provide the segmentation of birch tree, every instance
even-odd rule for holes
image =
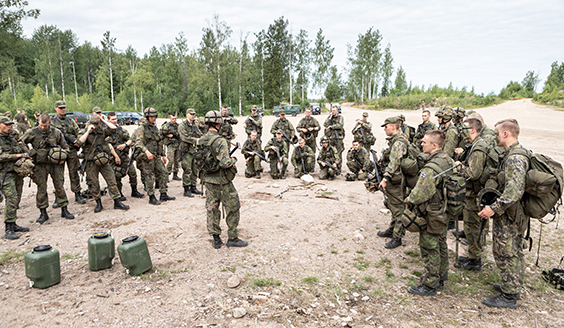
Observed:
[[[103,36],[105,36],[104,37],[101,42],[103,49],[104,52],[107,57],[109,65],[110,88],[111,92],[111,96],[112,106],[114,103],[114,93],[113,80],[113,76],[112,57],[114,52],[115,46],[116,38],[111,38],[110,33],[110,31],[106,31]]]

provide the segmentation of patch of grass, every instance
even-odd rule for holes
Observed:
[[[334,192],[324,191],[320,193],[322,194],[320,195],[332,195],[333,193]]]
[[[332,294],[339,296],[343,295],[342,290],[339,286],[333,285],[329,287],[329,291],[330,290]]]
[[[81,258],[80,254],[78,253],[74,255],[68,254],[63,254],[61,257],[61,258],[66,260],[73,259],[77,259]]]
[[[404,251],[404,254],[412,257],[420,257],[420,253],[418,251],[414,250],[408,250]]]
[[[391,264],[391,260],[387,258],[382,258],[376,265],[376,267],[380,267]]]
[[[275,278],[265,277],[267,278],[260,278],[252,279],[249,284],[249,286],[254,287],[261,287],[276,286],[280,286],[281,282],[277,280],[273,279]]]
[[[413,273],[412,274],[417,277],[421,277],[422,276],[422,272],[415,270],[411,272]],[[449,274],[449,278],[450,280],[450,276]]]
[[[365,257],[359,256],[361,257],[356,257],[353,259],[356,263],[353,264],[354,267],[361,271],[365,270],[368,266],[369,268],[370,263],[363,258]]]
[[[16,262],[23,260],[24,257],[27,252],[28,251],[19,251],[16,249],[10,249],[5,251],[0,254],[0,265],[3,264],[13,261]]]
[[[355,291],[364,291],[368,290],[368,287],[364,286],[366,285],[358,284],[352,284],[354,285],[350,286],[350,290]]]
[[[396,275],[392,272],[387,271],[386,273],[385,271],[386,276],[389,278],[391,278],[395,276]]]
[[[222,267],[221,272],[225,272],[229,271],[233,273],[235,273],[236,269],[236,266],[228,266],[223,268]]]
[[[382,287],[378,287],[378,288],[374,290],[373,294],[380,297],[385,297],[386,295],[384,291],[383,292]]]
[[[344,253],[347,253],[351,252],[347,249],[348,250],[344,250]]]
[[[375,278],[371,276],[364,276],[363,279],[366,283],[371,283],[375,282]]]
[[[418,278],[417,280],[415,277],[411,276],[404,276],[403,278],[409,281],[408,284],[408,286],[415,286],[419,284]]]
[[[331,250],[331,254],[338,254],[338,251],[334,250]]]
[[[325,255],[323,254],[317,254],[318,257],[322,257]]]
[[[359,254],[365,254],[365,252],[361,250],[357,250],[356,253]]]
[[[313,284],[318,282],[318,278],[314,276],[309,276],[311,277],[306,277],[301,280],[305,283],[312,284]]]
[[[409,269],[409,267],[408,266],[404,264],[401,264],[398,266],[402,269]]]
[[[279,217],[279,215],[277,214],[273,215],[276,217]]]
[[[303,292],[303,291],[294,287],[290,287],[289,290],[292,291],[301,296]]]

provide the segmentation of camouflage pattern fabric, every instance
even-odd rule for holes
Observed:
[[[293,139],[295,135],[296,135],[295,130],[291,122],[287,119],[277,118],[279,119],[275,120],[271,128],[270,133],[274,136],[276,135],[275,131],[279,129],[283,131],[288,138]],[[283,139],[286,142],[288,142],[284,136]]]
[[[310,171],[314,169],[315,161],[315,154],[311,148],[306,145],[302,148],[299,146],[295,147],[292,156],[291,161],[294,168],[294,175],[297,179],[304,175],[304,170],[301,159],[303,159],[305,166],[305,171],[307,175]]]
[[[323,180],[336,175],[335,171],[326,166],[323,166],[322,161],[325,161],[331,164],[338,163],[339,159],[339,155],[336,149],[332,146],[328,145],[327,147],[322,146],[319,152],[317,162],[319,166],[320,170],[319,175],[319,179]]]
[[[257,139],[261,140],[262,131],[263,127],[262,122],[262,115],[260,115],[257,111],[257,115],[250,115],[246,120],[244,123],[245,127],[245,131],[248,136],[250,136],[250,135],[253,130],[258,132],[257,133]]]
[[[221,235],[220,218],[221,220],[220,204],[222,204],[225,210],[225,218],[228,229],[228,239],[238,238],[239,232],[237,228],[240,220],[240,203],[238,194],[232,182],[225,184],[215,184],[207,182],[205,183],[206,191],[207,230],[210,235]]]
[[[228,115],[224,115],[226,116],[222,116],[224,121],[220,128],[219,133],[219,135],[229,141],[234,139],[236,136],[234,132],[233,133],[233,129],[232,125],[237,125],[238,121],[235,117]]]
[[[390,150],[386,160],[389,161],[387,166],[383,174],[383,178],[386,178],[388,182],[392,182],[397,183],[403,179],[403,175],[401,169],[401,161],[406,155],[408,151],[406,141],[407,141],[404,134],[399,132],[394,135],[386,138]]]
[[[203,174],[201,178],[204,183],[218,184],[222,185],[230,183],[233,179],[237,171],[236,166],[236,160],[229,156],[229,147],[227,141],[221,138],[218,138],[213,144],[212,151],[219,163],[219,170],[214,173]],[[213,130],[209,130],[198,142],[200,144],[208,144],[219,133]]]
[[[457,148],[459,141],[458,131],[454,124],[453,123],[449,123],[448,127],[442,129],[445,133],[445,143],[443,149],[446,154],[450,157],[454,159],[455,157],[455,151],[454,153],[455,148]]]
[[[120,127],[118,127],[113,135],[106,138],[106,141],[114,147],[115,151],[120,159],[120,163],[119,165],[115,162],[115,158],[112,162],[112,166],[114,171],[118,171],[116,168],[120,167],[119,171],[125,172],[127,168],[129,161],[130,146],[126,145],[123,150],[118,150],[117,146],[125,144],[130,140],[130,137],[128,131]],[[128,172],[129,182],[131,186],[136,188],[137,184],[137,173],[132,161]],[[119,190],[121,191],[123,186],[122,181],[121,181],[123,177],[116,176],[116,183]]]
[[[359,146],[358,150],[350,149],[347,154],[347,166],[351,172],[357,175],[357,180],[365,180],[368,176],[368,172],[373,170],[374,166],[369,157],[368,152],[365,148]],[[360,169],[364,173],[359,174]]]
[[[276,138],[271,138],[267,143],[264,149],[265,153],[268,152],[268,158],[270,162],[271,177],[274,179],[280,178],[280,173],[286,171],[288,164],[288,144],[283,141],[276,141]],[[282,162],[281,167],[279,170],[278,163],[278,158],[276,153],[277,152],[269,148],[274,145],[279,148],[279,151]]]
[[[72,193],[80,192],[81,190],[79,171],[80,171],[80,162],[77,155],[79,148],[73,145],[69,145],[69,150],[66,162],[68,170],[71,189]],[[52,120],[51,126],[57,128],[68,136],[72,139],[76,140],[78,137],[79,129],[76,123],[71,118],[55,115]]]
[[[141,174],[145,179],[145,188],[149,196],[154,195],[155,191],[154,187],[155,185],[155,181],[157,181],[159,185],[159,190],[161,194],[167,193],[168,189],[168,174],[165,167],[163,162],[160,156],[155,156],[152,160],[144,159],[141,169]]]
[[[413,142],[415,134],[416,134],[415,128],[404,123],[400,126],[400,129],[402,133],[403,133],[407,140],[411,143]]]
[[[364,140],[366,137],[368,141],[368,135],[371,133],[372,129],[372,123],[366,121],[360,120],[358,121],[357,121],[352,131],[353,135],[355,141],[359,142],[360,146],[364,148],[369,151],[372,145],[368,144],[364,144]],[[362,131],[363,129],[364,131],[364,135],[363,137]],[[361,129],[360,127],[362,127],[362,130]]]
[[[344,129],[344,120],[343,116],[339,115],[334,116],[330,114],[325,121],[324,124],[325,129],[324,133],[329,139],[329,144],[334,147],[338,154],[338,159],[337,163],[339,170],[342,166],[342,162],[344,147],[344,143],[343,141],[345,136]]]
[[[163,145],[163,139],[157,127],[147,121],[140,126],[137,130],[135,144],[139,151],[138,160],[142,162],[141,169],[142,175],[147,193],[150,196],[154,195],[155,191],[154,190],[155,180],[159,182],[160,193],[167,193],[168,187],[168,174],[161,158],[164,154]],[[147,150],[154,156],[152,160],[149,160],[146,155]]]
[[[296,127],[297,130],[302,129],[314,128],[309,135],[309,139],[304,132],[300,131],[299,133],[300,137],[304,138],[307,146],[311,148],[315,156],[316,150],[316,140],[319,132],[320,126],[319,121],[312,116],[308,117],[305,117],[301,119]]]
[[[430,121],[427,121],[429,122],[419,124],[413,139],[413,143],[417,148],[421,150],[421,142],[426,132],[434,130],[438,129],[437,128],[436,124]]]
[[[494,130],[488,127],[484,124],[482,128],[481,135],[482,138],[492,147],[496,147],[497,145],[496,139],[496,135]]]
[[[112,199],[117,199],[121,197],[120,193],[119,193],[115,176],[114,171],[109,163],[101,167],[95,165],[92,160],[87,160],[85,166],[87,177],[91,184],[91,194],[94,199],[99,199],[101,196],[101,191],[99,179],[99,174],[101,174],[106,182],[108,189],[108,191]],[[60,205],[60,200],[58,196],[57,197]]]
[[[5,222],[16,222],[17,218],[17,210],[19,202],[19,197],[21,197],[21,192],[18,193],[18,176],[14,170],[14,164],[18,158],[16,154],[25,152],[22,145],[18,144],[16,140],[8,134],[0,134],[0,181],[1,185],[0,186],[5,202],[5,208],[4,212]],[[24,181],[22,177],[20,181]]]
[[[183,186],[196,186],[197,183],[198,169],[194,164],[194,155],[196,151],[195,145],[196,145],[198,139],[203,135],[195,119],[192,123],[187,119],[180,124],[178,131],[181,141],[182,163],[183,173],[182,177],[183,181]]]
[[[262,168],[261,163],[261,159],[255,154],[249,150],[253,150],[260,154],[264,157],[264,152],[262,149],[262,145],[257,136],[257,140],[251,141],[250,137],[246,140],[241,151],[244,156],[246,160],[246,167],[245,176],[250,177],[255,176],[257,171],[258,171]],[[251,158],[248,160],[246,159]]]
[[[179,151],[180,141],[173,137],[167,137],[167,135],[172,133],[177,134],[179,133],[179,123],[171,123],[169,120],[162,125],[161,130],[164,140],[164,144],[167,148],[166,156],[168,161],[166,166],[166,170],[168,174],[173,173],[177,174],[179,170]]]
[[[424,260],[426,272],[423,277],[422,283],[427,286],[436,289],[439,285],[440,281],[448,281],[448,247],[446,241],[447,228],[446,225],[442,234],[431,234],[425,230],[420,232],[419,241],[420,250],[423,261]]]

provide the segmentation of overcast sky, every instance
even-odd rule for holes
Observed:
[[[29,19],[24,21],[24,34],[31,36],[34,29],[44,24],[56,25],[63,30],[70,29],[78,36],[80,44],[87,40],[99,47],[104,32],[109,30],[116,39],[117,49],[125,50],[131,44],[141,57],[153,46],[174,42],[176,36],[183,31],[192,50],[199,47],[203,29],[216,14],[232,28],[233,34],[230,43],[238,48],[240,32],[251,32],[248,41],[254,41],[254,33],[266,28],[282,15],[289,20],[292,31],[296,35],[301,28],[307,30],[312,41],[320,27],[335,49],[334,63],[342,70],[346,67],[346,43],[355,45],[359,33],[364,33],[371,27],[379,29],[383,38],[383,48],[390,43],[395,67],[403,66],[409,81],[416,85],[437,84],[444,88],[451,82],[457,88],[474,86],[477,93],[497,93],[512,80],[521,82],[528,70],[538,72],[542,81],[536,91],[541,91],[553,61],[564,62],[564,0],[528,0],[499,1],[494,0],[452,1],[433,0],[421,1],[409,0],[395,1],[341,0],[310,1],[306,0],[266,1],[228,1],[222,0],[200,1],[161,1],[135,0],[107,1],[29,0],[29,8],[38,8],[42,13],[37,20]]]

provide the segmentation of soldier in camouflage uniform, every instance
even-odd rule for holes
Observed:
[[[422,276],[421,285],[409,287],[407,292],[422,296],[435,296],[437,290],[444,290],[444,281],[448,280],[448,247],[446,242],[447,226],[447,217],[445,213],[445,204],[443,193],[444,176],[437,178],[432,178],[439,173],[450,168],[454,165],[454,161],[441,150],[445,140],[445,135],[443,131],[434,130],[426,133],[422,141],[423,152],[429,155],[425,166],[421,169],[419,178],[415,187],[405,201],[407,207],[416,207],[418,212],[426,218],[427,226],[420,231],[419,242],[421,256],[425,263],[426,273]]]
[[[262,169],[260,156],[264,157],[265,155],[263,150],[262,145],[260,140],[258,140],[258,135],[257,131],[251,131],[250,137],[246,140],[241,151],[245,158],[246,166],[245,177],[250,178],[254,176],[258,179],[262,178],[261,177],[261,173]]]
[[[369,152],[371,147],[375,143],[376,139],[372,133],[372,124],[367,121],[368,116],[368,112],[363,112],[361,120],[357,120],[352,132],[354,138],[353,140],[357,142],[364,148]]]
[[[129,206],[125,205],[120,201],[121,195],[118,189],[115,174],[110,162],[110,152],[116,160],[119,156],[106,140],[107,137],[111,137],[116,132],[117,126],[103,119],[99,116],[93,115],[90,119],[86,128],[79,133],[78,144],[83,147],[85,155],[85,169],[87,174],[87,178],[91,185],[91,193],[96,202],[95,213],[100,212],[103,208],[101,200],[101,193],[99,179],[99,174],[101,174],[106,182],[110,196],[114,201],[114,209],[128,210]],[[102,121],[106,127],[102,129]]]
[[[306,145],[305,139],[301,138],[298,141],[298,146],[294,148],[291,161],[294,168],[294,174],[295,178],[299,178],[304,175],[314,170],[315,162],[315,153],[310,147]],[[305,164],[305,167],[301,164]]]
[[[487,126],[484,121],[482,116],[478,113],[476,112],[471,112],[473,113],[468,114],[468,118],[474,118],[479,120],[482,124],[482,130],[480,135],[482,139],[492,147],[497,147],[497,143],[495,137],[495,131]]]
[[[288,164],[288,151],[289,153],[288,145],[284,142],[283,138],[283,134],[281,130],[276,130],[274,133],[276,137],[271,138],[267,143],[264,149],[265,154],[267,151],[270,164],[271,171],[270,172],[272,179],[285,179],[285,174]],[[280,171],[278,167],[278,163],[282,164],[281,165]],[[278,155],[281,155],[279,160]]]
[[[193,194],[202,195],[202,192],[196,188],[197,184],[198,168],[195,164],[194,160],[194,156],[196,153],[196,145],[199,138],[203,135],[199,128],[195,110],[192,108],[187,109],[187,118],[180,125],[178,130],[181,142],[180,148],[182,156],[182,160],[183,176],[182,176],[184,192],[184,197],[193,197]]]
[[[397,117],[400,119],[401,123],[400,125],[400,129],[404,134],[410,143],[413,143],[415,134],[416,134],[415,128],[405,123],[406,119],[404,115],[402,114],[401,114]]]
[[[332,106],[331,115],[328,116],[324,123],[325,130],[324,132],[325,136],[329,139],[330,145],[334,147],[337,151],[338,155],[338,160],[337,164],[339,169],[341,169],[342,161],[342,154],[344,150],[344,139],[345,135],[344,126],[344,120],[343,116],[339,114],[337,105]]]
[[[500,271],[501,284],[495,284],[492,288],[501,294],[490,298],[484,298],[483,303],[491,307],[503,307],[515,309],[518,307],[517,301],[520,297],[525,266],[522,246],[524,241],[523,236],[528,226],[530,218],[525,215],[521,202],[525,189],[526,172],[529,168],[529,152],[519,143],[518,138],[520,130],[518,122],[513,119],[507,119],[499,122],[495,125],[498,141],[498,145],[506,149],[497,178],[498,189],[502,194],[492,205],[484,207],[478,214],[483,219],[493,218],[493,252],[496,264]]]
[[[107,116],[110,123],[114,124],[118,128],[114,131],[109,132],[113,134],[106,138],[106,142],[112,147],[117,155],[117,157],[113,158],[113,163],[112,163],[116,179],[116,183],[121,196],[119,201],[125,201],[126,199],[123,194],[122,188],[123,188],[122,180],[127,172],[131,189],[131,196],[137,198],[142,198],[144,195],[137,190],[137,173],[135,168],[133,162],[129,163],[131,145],[133,144],[133,140],[129,135],[128,131],[119,126],[116,113],[111,111]]]
[[[219,134],[223,137],[228,141],[235,139],[236,135],[233,130],[232,126],[237,124],[238,120],[231,114],[231,116],[228,112],[228,108],[225,104],[222,108],[221,113],[223,119],[223,123],[220,128],[219,133]]]
[[[443,150],[447,155],[454,159],[455,157],[455,148],[457,148],[459,143],[459,136],[458,131],[455,125],[451,121],[454,115],[454,113],[450,107],[446,107],[444,110],[438,111],[435,115],[437,116],[440,130],[444,131],[446,137],[445,144]]]
[[[261,140],[263,124],[262,126],[262,115],[259,113],[256,105],[253,105],[251,111],[252,109],[252,114],[248,117],[244,123],[244,126],[246,134],[250,137],[252,131],[256,131],[257,133],[257,137],[260,141]]]
[[[329,163],[332,167],[338,170],[338,164],[340,161],[338,150],[331,146],[330,145],[329,137],[323,136],[320,141],[322,146],[320,150],[318,155],[317,162],[320,168],[319,179],[323,180],[326,179],[330,180],[334,180],[335,176],[337,173],[335,170],[330,168],[325,162]]]
[[[14,122],[6,117],[0,117],[0,171],[1,191],[5,198],[5,233],[4,238],[10,240],[17,239],[20,237],[14,232],[28,232],[29,228],[17,225],[18,193],[16,187],[16,176],[18,175],[14,170],[14,163],[20,158],[30,158],[25,149],[14,138],[10,136],[10,131]]]
[[[19,131],[16,127],[15,129],[15,124],[11,124],[12,128],[11,128],[9,133],[13,138],[20,146],[21,149],[20,152],[25,151],[25,152],[29,152],[29,151],[27,147],[21,140],[20,136],[21,136]],[[16,179],[15,177],[16,185],[16,189],[18,197],[17,207],[19,210],[19,205],[21,202],[21,200],[23,192],[24,176],[19,175],[21,174],[16,174]],[[0,192],[0,203],[3,199],[2,198],[2,194]]]
[[[140,149],[135,147],[135,152],[131,155],[135,164],[136,169],[140,171],[141,172],[143,172],[142,167],[142,165],[143,161],[139,159]],[[137,136],[141,130],[137,128],[138,129],[135,129],[131,135],[131,139],[134,145]],[[142,183],[144,187],[144,190],[146,190],[145,176],[141,173],[140,178]],[[145,117],[141,117],[139,120],[139,125],[143,125],[146,121]]]
[[[316,148],[317,148],[316,139],[320,130],[320,126],[319,122],[315,118],[311,116],[312,112],[310,107],[305,110],[305,117],[300,120],[296,128],[299,133],[301,138],[304,138],[308,147],[311,148],[315,156]]]
[[[139,126],[135,142],[136,147],[139,151],[138,160],[142,161],[142,173],[145,177],[145,185],[148,195],[150,196],[149,203],[153,205],[159,205],[163,201],[175,200],[175,197],[167,195],[168,185],[168,175],[164,166],[167,161],[163,147],[163,137],[155,123],[158,115],[156,109],[149,107],[144,110],[144,115],[147,121]],[[160,199],[156,200],[154,188],[155,178],[159,186],[160,192]]]
[[[430,121],[430,119],[431,115],[429,110],[423,110],[422,114],[422,118],[423,122],[422,123],[418,125],[414,138],[413,144],[419,149],[421,150],[421,142],[426,132],[431,131],[437,129],[437,125]]]
[[[368,176],[368,172],[374,171],[374,165],[370,158],[367,150],[363,147],[361,147],[359,142],[355,140],[352,145],[347,154],[347,166],[354,176],[352,180],[357,179],[361,181],[365,180]]]
[[[168,162],[166,166],[167,175],[167,179],[171,172],[174,174],[172,180],[179,181],[183,180],[178,176],[179,166],[179,154],[180,138],[178,128],[179,130],[179,125],[177,122],[177,118],[176,114],[169,114],[169,120],[163,124],[161,128],[161,132],[164,138],[164,144],[167,148],[167,156]]]
[[[238,194],[232,182],[237,172],[236,165],[236,159],[229,156],[229,147],[226,140],[218,137],[220,128],[223,124],[223,120],[218,111],[209,111],[205,116],[205,123],[209,126],[209,131],[198,141],[198,145],[209,148],[218,165],[218,170],[215,172],[207,172],[204,167],[202,176],[206,189],[207,228],[209,233],[214,238],[213,245],[215,249],[221,248],[222,242],[220,237],[221,231],[220,223],[221,215],[219,205],[222,204],[225,212],[225,218],[228,228],[228,238],[227,247],[246,247],[248,243],[238,238],[239,232],[237,228],[239,223],[240,215],[240,203]]]
[[[50,174],[55,190],[55,194],[62,211],[61,216],[67,219],[74,219],[74,215],[68,212],[67,208],[68,202],[64,187],[64,161],[60,163],[52,163],[48,157],[49,152],[51,148],[61,148],[63,151],[68,152],[68,146],[61,132],[55,128],[51,128],[51,119],[49,115],[44,113],[39,118],[39,126],[28,130],[22,138],[24,144],[32,144],[33,148],[30,153],[35,165],[33,175],[33,180],[37,185],[36,204],[40,211],[40,217],[35,221],[41,224],[50,218],[49,217],[46,210],[48,206],[47,183],[47,179]]]
[[[26,115],[24,111],[20,109],[17,109],[17,113],[14,118],[15,123],[16,121],[17,130],[19,131],[20,135],[22,135],[31,127]]]
[[[279,113],[279,119],[275,120],[271,128],[270,133],[274,136],[278,130],[283,133],[283,137],[282,141],[285,145],[288,150],[284,156],[288,161],[289,151],[290,145],[296,143],[297,139],[294,128],[292,124],[286,117],[286,111],[282,108]]]
[[[78,137],[79,130],[77,124],[70,118],[66,118],[66,104],[62,101],[57,101],[55,104],[56,115],[52,118],[52,126],[60,130],[66,136],[65,139],[69,146],[69,150],[66,161],[69,175],[71,190],[75,195],[75,202],[85,205],[86,201],[81,195],[81,187],[79,173],[81,165],[78,156],[78,151],[80,148],[76,141]],[[58,202],[56,198],[54,202]]]
[[[401,121],[398,116],[387,118],[382,126],[387,136],[386,140],[388,141],[390,151],[389,154],[389,163],[384,171],[382,180],[378,188],[383,188],[388,201],[388,208],[390,209],[392,216],[388,230],[378,232],[378,237],[388,238],[392,238],[389,242],[385,244],[385,248],[392,249],[402,245],[402,240],[405,230],[400,220],[404,208],[405,190],[405,178],[401,169],[401,160],[407,155],[408,149],[408,141],[401,129]],[[382,160],[388,161],[388,158]]]

